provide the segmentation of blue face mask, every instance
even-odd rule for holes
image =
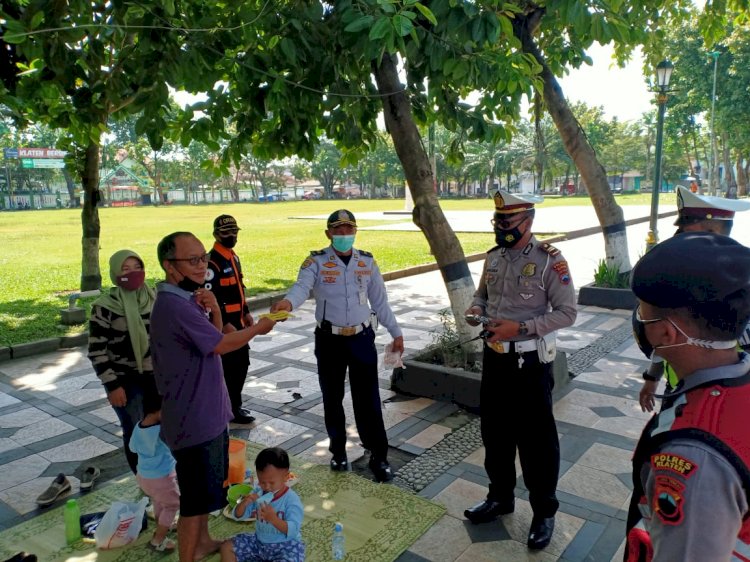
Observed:
[[[332,245],[335,250],[339,252],[344,253],[349,252],[352,248],[355,239],[355,235],[332,235]]]

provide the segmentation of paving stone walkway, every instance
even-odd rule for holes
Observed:
[[[485,498],[487,484],[477,417],[451,404],[400,395],[389,390],[390,371],[380,370],[382,407],[391,447],[390,457],[397,476],[394,483],[445,505],[448,513],[399,558],[399,562],[554,560],[607,562],[621,557],[627,503],[630,493],[630,458],[636,439],[649,416],[642,413],[636,400],[646,362],[631,338],[629,312],[580,307],[576,325],[558,333],[558,348],[568,353],[568,365],[576,377],[554,392],[562,459],[559,486],[560,511],[552,544],[543,552],[531,553],[524,547],[531,514],[522,478],[518,479],[516,512],[488,525],[472,526],[463,517],[463,509]],[[103,468],[98,487],[127,471],[116,418],[82,348],[73,348],[0,363],[0,529],[40,514],[34,500],[60,471],[70,476],[74,494],[80,493],[78,477],[89,462]],[[232,426],[232,434],[263,444],[282,446],[297,456],[324,464],[329,458],[313,350],[313,309],[310,300],[295,312],[296,317],[252,342],[252,362],[244,392],[257,421],[252,427]],[[439,273],[433,272],[387,282],[390,300],[404,331],[407,353],[419,351],[432,342],[432,333],[439,325],[439,312],[449,304]],[[604,250],[600,235],[558,244],[569,260],[576,285],[591,281],[594,264]],[[349,426],[349,456],[355,470],[370,478],[354,426]],[[645,237],[645,224],[632,228],[634,254]],[[381,327],[376,342],[381,346],[391,340]],[[348,392],[344,401],[348,420],[354,420]],[[670,219],[659,222],[660,232],[671,232]],[[481,272],[481,261],[469,265],[476,279]]]

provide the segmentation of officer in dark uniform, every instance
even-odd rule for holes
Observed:
[[[678,227],[677,234],[685,232],[708,232],[730,236],[734,221],[735,213],[750,209],[750,201],[728,199],[721,197],[706,195],[700,195],[682,186],[677,186],[677,197],[678,217],[674,224]],[[659,356],[655,355],[650,366],[642,375],[644,382],[639,395],[639,401],[643,411],[653,411],[655,404],[655,397],[658,384],[664,374],[666,374],[666,384],[665,391],[669,392],[676,386],[677,380],[676,374],[669,364]],[[750,349],[750,326],[747,326],[740,340],[740,345],[746,350]]]
[[[633,314],[636,341],[647,358],[655,351],[672,365],[678,380],[675,390],[664,398],[662,411],[648,422],[633,455],[633,495],[628,516],[625,560],[632,562],[750,560],[750,429],[747,412],[750,401],[750,356],[737,349],[737,340],[750,319],[750,249],[725,236],[702,232],[679,234],[652,248],[633,268],[631,287],[640,304]]]
[[[325,424],[330,439],[331,469],[338,471],[349,470],[346,452],[346,421],[342,403],[345,391],[345,378],[348,367],[351,393],[356,425],[362,444],[372,453],[368,464],[378,482],[392,480],[391,468],[387,460],[388,443],[383,420],[377,372],[377,351],[374,343],[375,333],[370,321],[371,310],[375,312],[378,320],[388,331],[393,338],[393,351],[403,353],[403,336],[388,303],[384,281],[371,253],[353,248],[356,231],[356,219],[349,211],[339,210],[331,214],[327,222],[326,235],[332,245],[314,252],[303,262],[296,282],[284,299],[273,305],[271,311],[290,311],[302,304],[312,291],[316,302],[315,354],[317,359],[319,380],[323,397]]]
[[[234,217],[227,215],[220,215],[213,222],[215,243],[209,254],[209,261],[206,276],[206,287],[214,293],[219,304],[224,325],[223,332],[227,333],[251,326],[253,322],[253,318],[249,311],[245,298],[243,275],[239,258],[233,250],[237,242],[239,228]],[[249,365],[249,347],[245,345],[236,350],[222,355],[223,371],[234,417],[232,423],[249,424],[255,420],[248,410],[242,407],[242,393]]]
[[[536,239],[531,232],[535,204],[544,200],[539,196],[498,191],[494,196],[495,210],[493,222],[497,246],[488,252],[479,286],[475,294],[472,307],[466,311],[468,323],[478,325],[468,316],[483,315],[491,321],[484,327],[493,334],[486,339],[480,393],[481,433],[486,452],[485,466],[490,482],[487,499],[463,513],[473,523],[483,523],[514,511],[514,490],[516,482],[515,459],[518,452],[531,506],[534,514],[527,542],[530,549],[540,549],[549,545],[554,527],[554,517],[559,505],[556,494],[559,466],[559,443],[552,408],[552,389],[554,384],[552,365],[555,355],[555,331],[573,324],[577,314],[575,294],[567,264],[559,250]]]

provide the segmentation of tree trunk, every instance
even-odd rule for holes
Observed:
[[[737,177],[738,193],[738,197],[743,197],[747,195],[747,190],[748,178],[745,172],[745,169],[743,165],[744,159],[744,155],[741,149],[736,149],[736,163]]]
[[[687,137],[686,135],[683,135],[682,138],[684,145],[684,153],[687,161],[689,173],[690,177],[695,175],[693,167],[692,160],[690,156],[690,150]]]
[[[383,97],[384,117],[387,130],[393,139],[395,150],[402,165],[414,203],[412,214],[414,223],[422,230],[439,267],[445,283],[460,340],[467,341],[473,337],[477,330],[463,321],[464,312],[470,307],[475,290],[475,286],[460,242],[446,219],[433,188],[433,174],[429,158],[412,115],[410,103],[403,90],[393,55],[384,55],[379,66],[372,65],[380,95],[391,94]],[[488,217],[493,212],[488,207]]]
[[[617,204],[608,184],[605,168],[599,163],[595,152],[589,143],[585,134],[566,101],[560,86],[532,37],[533,32],[544,10],[535,10],[527,16],[517,17],[513,25],[515,34],[521,42],[523,50],[533,56],[542,67],[541,76],[544,84],[543,93],[547,108],[559,132],[566,151],[572,158],[582,177],[594,207],[604,235],[606,261],[609,266],[616,265],[622,273],[631,270],[623,211]]]
[[[71,174],[66,165],[63,169],[63,174],[66,185],[67,190],[69,197],[70,206],[72,207],[75,205],[77,200],[75,192],[76,188],[75,183]]]
[[[724,132],[722,134],[722,153],[725,171],[724,174],[727,190],[729,190],[736,185],[732,165],[730,152],[729,139],[728,133]]]
[[[101,288],[101,277],[99,265],[99,253],[100,223],[98,213],[98,203],[101,197],[99,189],[99,164],[100,158],[99,145],[92,142],[85,148],[84,166],[81,178],[84,195],[82,214],[82,258],[81,291],[97,289]]]

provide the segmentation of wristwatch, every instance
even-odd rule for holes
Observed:
[[[645,370],[642,375],[642,377],[645,381],[656,382],[660,380],[661,379],[661,375],[656,376],[654,375],[649,374],[648,370]]]
[[[528,328],[525,322],[523,322],[523,321],[519,323],[518,334],[521,335],[527,335],[528,333]]]

